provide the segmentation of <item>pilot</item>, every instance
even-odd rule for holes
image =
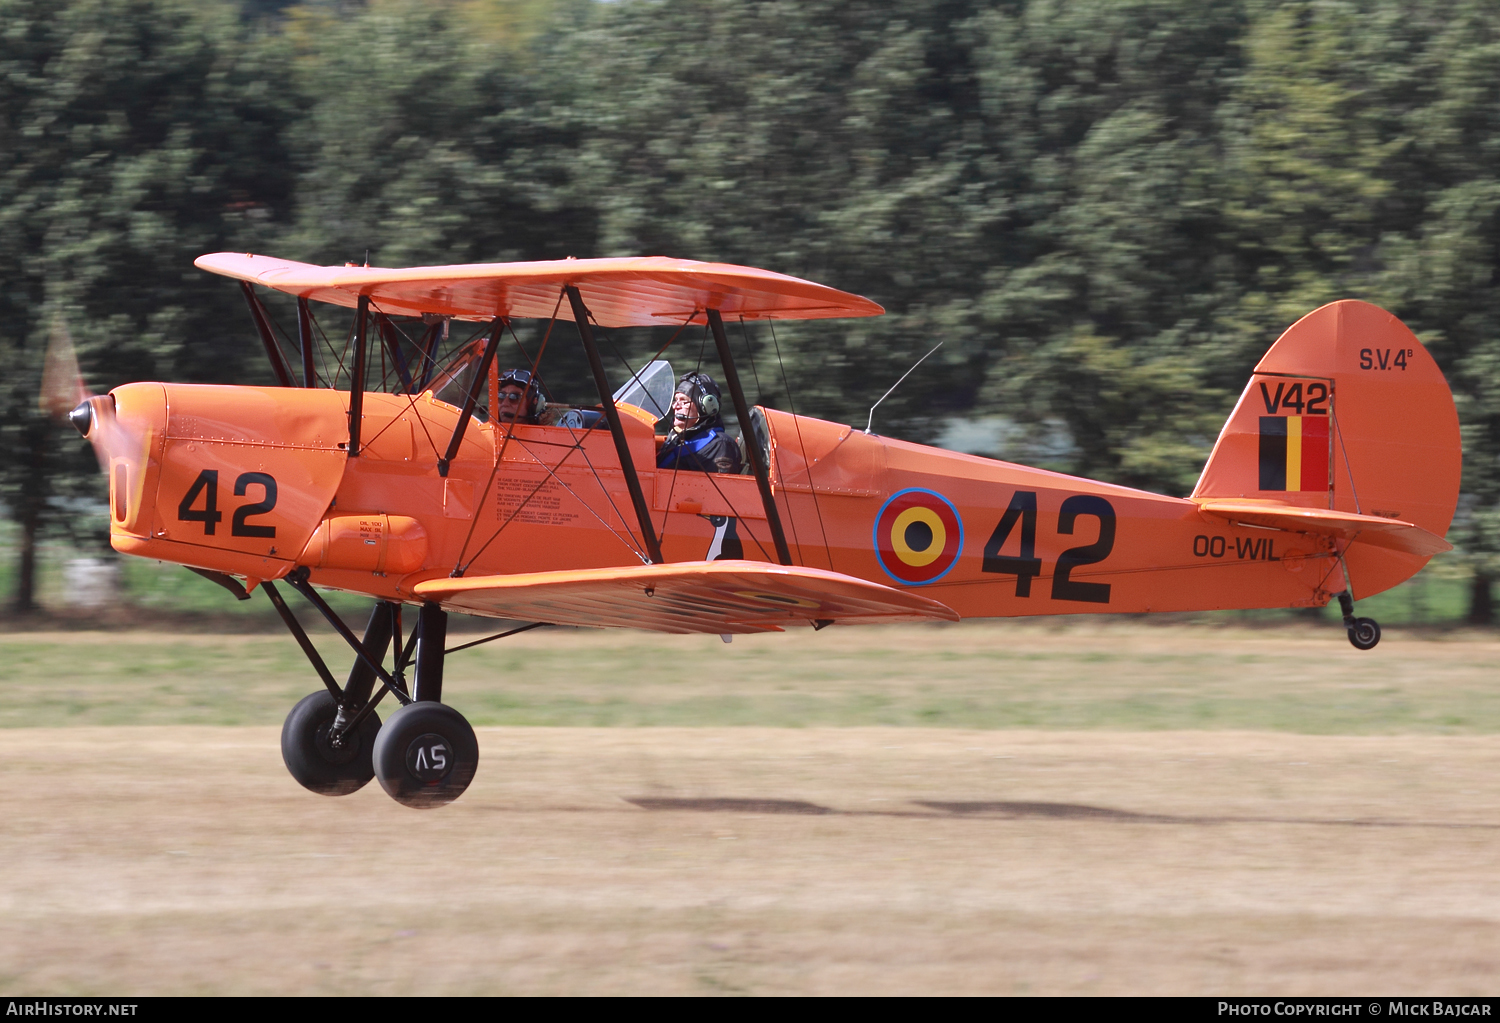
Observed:
[[[703,373],[689,373],[681,378],[675,390],[669,416],[670,428],[664,443],[658,454],[657,465],[661,468],[707,472],[736,473],[741,472],[741,457],[738,444],[726,434],[720,410],[720,390],[712,378]]]
[[[545,403],[540,396],[537,383],[530,371],[523,369],[508,369],[499,378],[497,420],[502,423],[517,423],[535,425],[539,423],[539,405],[544,407]]]

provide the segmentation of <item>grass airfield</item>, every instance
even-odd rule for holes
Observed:
[[[313,677],[287,636],[64,632],[0,635],[8,676],[0,732],[6,811],[0,818],[0,987],[8,994],[329,993],[871,993],[1494,994],[1500,956],[1500,640],[1490,634],[1390,630],[1375,652],[1354,652],[1336,625],[1253,628],[1089,620],[821,631],[734,641],[543,629],[452,657],[447,697],[480,727],[481,766],[473,788],[454,806],[426,814],[400,808],[374,786],[338,801],[304,793],[279,763],[279,722]]]
[[[1336,620],[1313,626],[1290,622],[1255,628],[1096,618],[976,622],[955,626],[845,627],[736,638],[727,646],[716,637],[573,629],[540,629],[449,656],[444,696],[477,726],[855,727],[864,726],[1144,730],[1183,729],[1271,730],[1328,734],[1500,734],[1500,690],[1495,674],[1500,638],[1486,633],[1390,630],[1374,652],[1351,648]],[[71,631],[0,634],[0,656],[7,669],[0,728],[64,725],[280,725],[291,705],[317,687],[316,675],[285,631],[227,635]],[[353,657],[327,627],[302,617],[336,677],[343,678]],[[494,631],[452,634],[451,647]]]

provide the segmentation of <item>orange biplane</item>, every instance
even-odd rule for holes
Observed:
[[[1376,622],[1353,616],[1353,600],[1398,585],[1443,549],[1458,495],[1461,456],[1457,413],[1444,377],[1420,342],[1393,316],[1361,301],[1334,302],[1291,326],[1257,365],[1190,498],[1179,499],[877,436],[851,427],[746,404],[724,322],[878,316],[881,307],[855,295],[760,269],[653,257],[407,268],[321,267],[244,253],[204,255],[197,266],[238,280],[281,387],[131,383],[83,401],[69,418],[94,445],[109,476],[112,544],[118,552],[184,564],[242,597],[263,588],[324,683],[290,712],[281,735],[284,760],[296,780],[315,792],[344,795],[374,778],[406,806],[440,806],[464,792],[478,764],[473,728],[441,700],[447,617],[453,611],[519,623],[492,639],[545,624],[716,634],[761,633],[802,626],[1058,614],[1320,606],[1337,596],[1351,642],[1367,650],[1380,639]],[[658,469],[656,425],[672,398],[672,370],[661,360],[610,387],[595,329],[692,324],[712,335],[741,436],[745,475]],[[600,401],[530,425],[488,414],[497,407],[497,355],[518,318],[548,320],[547,335],[523,361],[535,372],[560,320],[575,323]],[[282,579],[314,606],[353,649],[354,665],[340,686],[275,585]],[[355,312],[334,373],[321,377],[315,301]],[[365,593],[377,602],[362,637],[348,629],[314,587]],[[297,338],[282,346],[256,284],[297,297]],[[382,724],[374,709],[388,693],[401,706]],[[415,625],[403,636],[403,607],[416,606]]]

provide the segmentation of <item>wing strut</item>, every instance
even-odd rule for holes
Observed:
[[[242,280],[240,284],[252,317],[276,376],[280,385],[286,387],[294,386],[289,369],[275,339],[263,306],[250,283]]]
[[[621,422],[589,322],[589,315],[577,287],[568,284],[565,289],[573,311],[575,320],[599,393],[603,410],[613,439],[649,557],[654,564],[663,564],[664,560],[652,520],[628,446]]]
[[[451,462],[456,456],[478,401],[479,395],[487,380],[490,368],[494,361],[505,322],[503,318],[497,316],[492,323],[490,335],[479,365],[471,382],[459,418],[444,455],[436,463],[441,477],[447,476]],[[492,423],[494,414],[495,410],[491,410]]]
[[[304,382],[304,387],[311,388],[318,386],[314,362],[314,343],[313,330],[308,300],[300,296],[297,300],[298,324],[298,331]]]
[[[410,394],[419,394],[425,391],[436,367],[436,361],[438,348],[446,320],[438,317],[428,328],[422,339],[420,372],[416,374]]]
[[[357,457],[360,452],[363,395],[366,375],[366,361],[369,297],[363,294],[358,298],[356,321],[354,327],[354,354],[351,375],[349,457]]]
[[[411,388],[411,379],[407,362],[400,348],[400,335],[395,325],[385,313],[378,313],[376,319],[383,342],[401,379],[404,394],[409,393]]]
[[[707,309],[707,317],[716,345],[727,385],[730,391],[745,442],[743,446],[752,466],[771,533],[780,563],[786,567],[793,564],[783,527],[770,485],[767,466],[764,462],[760,446],[755,439],[748,406],[726,336],[721,313],[716,309]]]

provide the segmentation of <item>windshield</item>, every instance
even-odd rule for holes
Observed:
[[[461,408],[481,362],[487,338],[481,336],[465,345],[434,375],[431,388],[435,398]],[[488,418],[488,397],[486,389],[481,388],[479,401],[473,414],[483,422]]]
[[[671,406],[674,384],[673,367],[665,360],[653,360],[642,370],[618,389],[613,396],[615,402],[631,404],[659,418],[664,418]]]

